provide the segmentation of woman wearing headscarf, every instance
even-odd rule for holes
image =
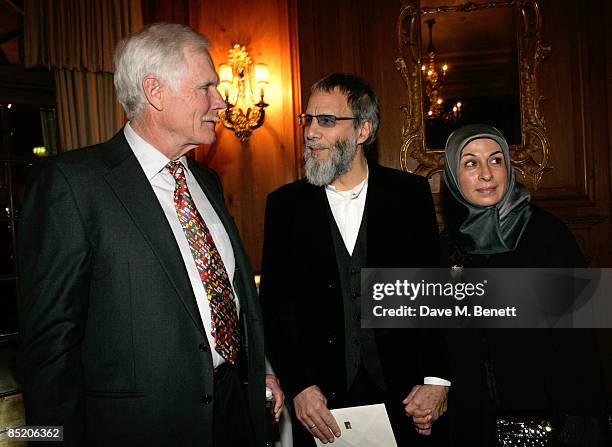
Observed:
[[[603,446],[605,401],[596,342],[593,331],[584,330],[514,329],[461,329],[450,331],[448,339],[454,378],[449,401],[453,445],[487,446],[501,445],[500,434],[505,441],[513,439],[521,445]],[[522,268],[585,267],[586,262],[571,232],[559,219],[532,204],[529,191],[516,181],[506,140],[496,128],[486,125],[467,125],[453,132],[447,140],[444,177],[451,196],[447,209],[447,227],[441,235],[442,265],[452,267]],[[532,438],[550,439],[551,445],[521,438],[520,431],[526,426],[535,428]],[[548,432],[547,424],[537,427],[538,421],[551,421],[552,431]]]

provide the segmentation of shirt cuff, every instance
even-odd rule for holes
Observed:
[[[438,385],[451,387],[451,382],[447,380],[441,378],[435,377],[425,377],[423,381],[424,384],[429,385]]]

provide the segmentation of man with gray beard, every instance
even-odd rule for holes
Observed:
[[[360,268],[435,267],[439,261],[436,219],[428,182],[422,177],[384,167],[366,160],[364,148],[374,142],[379,124],[378,98],[363,80],[351,74],[333,73],[314,84],[306,111],[298,117],[304,133],[304,154],[306,178],[284,186],[270,194],[267,202],[260,296],[262,301],[268,355],[294,410],[294,446],[314,446],[314,437],[329,443],[342,433],[329,408],[385,403],[398,444],[416,446],[430,440],[431,426],[446,409],[448,371],[444,346],[438,333],[412,330],[361,329]]]

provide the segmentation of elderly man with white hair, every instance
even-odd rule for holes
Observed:
[[[214,142],[217,112],[226,106],[216,88],[218,80],[208,49],[208,40],[185,25],[157,24],[142,29],[120,43],[115,54],[115,88],[130,121],[111,140],[98,145],[66,153],[51,160],[41,171],[28,196],[22,215],[19,264],[22,286],[23,341],[17,364],[24,389],[27,425],[63,426],[64,445],[132,445],[239,446],[264,445],[265,410],[263,332],[253,275],[233,221],[225,207],[220,180],[214,172],[188,159],[185,155],[199,145]]]

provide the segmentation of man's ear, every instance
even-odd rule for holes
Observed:
[[[159,80],[155,76],[151,75],[146,75],[142,82],[143,90],[148,103],[154,108],[159,111],[163,110],[163,87]]]
[[[368,139],[371,134],[372,130],[372,125],[371,121],[367,120],[360,126],[359,130],[359,134],[357,140],[357,144],[362,144]]]

